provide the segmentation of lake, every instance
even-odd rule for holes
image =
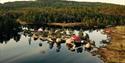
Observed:
[[[24,32],[24,30],[17,32],[13,32],[3,33],[0,38],[0,63],[104,63],[102,59],[101,61],[100,55],[96,53],[99,47],[102,47],[106,45],[100,42],[103,40],[107,40],[108,39],[106,34],[103,33],[103,29],[96,29],[94,30],[83,30],[81,31],[85,34],[86,32],[89,36],[89,38],[90,40],[95,42],[95,47],[94,47],[90,50],[85,50],[85,47],[79,47],[77,48],[73,51],[68,49],[68,46],[67,48],[66,43],[60,43],[60,45],[53,43],[53,45],[47,41],[45,39],[44,41],[39,39],[34,40],[34,39],[33,35],[30,35],[31,31],[30,33],[26,32]],[[80,30],[76,29],[71,29],[72,33],[77,35],[78,34]],[[32,34],[37,33],[36,31],[33,31]],[[67,28],[65,29],[66,31],[69,30],[67,31],[71,30]],[[50,30],[49,28],[48,31]]]

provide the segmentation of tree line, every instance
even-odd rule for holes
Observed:
[[[6,27],[10,28],[16,26],[17,26],[18,21],[21,24],[39,24],[56,23],[74,23],[78,22],[82,23],[82,26],[87,27],[91,27],[96,26],[100,27],[110,25],[124,25],[125,23],[125,6],[111,4],[97,3],[92,3],[84,2],[86,3],[70,2],[63,1],[51,0],[53,1],[45,0],[37,0],[39,1],[31,2],[32,1],[28,2],[13,2],[2,4],[0,4],[0,29],[4,28],[2,27]]]

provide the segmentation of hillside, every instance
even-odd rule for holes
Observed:
[[[0,21],[3,22],[13,21],[18,22],[22,24],[39,24],[56,23],[73,23],[78,22],[83,24],[80,26],[88,27],[92,27],[94,26],[99,27],[103,27],[109,25],[124,25],[125,23],[125,6],[110,4],[102,3],[94,2],[96,3],[84,2],[79,2],[59,0],[40,0],[36,1],[26,1],[10,2],[3,4],[0,5]],[[0,24],[1,26],[1,22]]]

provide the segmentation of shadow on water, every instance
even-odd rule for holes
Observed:
[[[24,26],[21,27],[22,31],[18,29],[13,30],[5,32],[0,33],[0,45],[4,44],[5,42],[4,48],[5,46],[4,50],[0,51],[0,52],[4,54],[1,54],[0,56],[2,56],[4,57],[0,62],[6,63],[6,61],[3,60],[7,60],[5,59],[10,58],[16,56],[14,53],[18,53],[17,55],[20,55],[21,57],[16,59],[17,60],[11,59],[7,61],[8,62],[15,62],[24,63],[31,62],[29,63],[36,62],[38,63],[43,62],[48,63],[53,62],[62,61],[61,63],[77,62],[79,63],[83,62],[95,63],[102,63],[103,61],[99,59],[99,55],[98,55],[97,51],[99,47],[106,46],[103,44],[106,44],[106,41],[110,40],[108,38],[107,40],[107,35],[104,34],[102,29],[98,29],[94,30],[93,29],[89,30],[86,31],[86,30],[78,28],[76,29],[72,28],[50,27],[46,26],[42,27]],[[16,47],[16,49],[11,48],[10,50],[12,50],[9,56],[4,56],[7,54],[7,48],[11,46]],[[20,47],[17,47],[16,44],[14,45],[11,44],[14,43],[9,39],[13,39],[18,44],[20,44]],[[27,51],[28,52],[24,54],[25,56],[21,56],[22,54],[23,51]],[[39,56],[41,55],[41,53],[36,52],[41,50],[42,54],[43,57]],[[54,57],[56,57],[59,59],[54,59]],[[72,55],[72,53],[75,53],[75,54],[76,55]],[[28,42],[27,46],[25,46],[27,42]],[[29,45],[32,48],[28,48]],[[21,51],[17,50],[19,49],[22,49]],[[78,56],[76,53],[80,53]],[[67,56],[69,54],[72,56]],[[32,60],[33,58],[34,60],[34,61]],[[70,41],[71,38],[71,43]],[[11,42],[12,42],[12,43],[8,43]],[[26,55],[26,60],[25,58]],[[72,61],[70,60],[73,59]],[[24,49],[22,48],[26,48]],[[6,53],[4,53],[5,51]],[[31,52],[33,53],[30,53]],[[59,53],[56,53],[57,52]],[[67,59],[64,59],[65,58]]]
[[[14,32],[5,32],[1,34],[0,35],[0,43],[5,43],[6,45],[8,41],[13,38],[17,43],[19,41],[21,37],[18,33],[19,32],[12,31]]]
[[[10,39],[14,39],[17,43],[19,41],[21,36],[19,35],[21,34],[17,34],[21,31],[20,27],[16,26],[14,27],[9,28],[7,27],[3,27],[6,29],[1,28],[0,31],[0,43],[5,43],[6,44]]]

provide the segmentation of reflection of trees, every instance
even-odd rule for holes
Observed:
[[[60,52],[61,47],[61,43],[56,43],[56,48],[57,46],[56,52]]]
[[[54,45],[54,42],[48,42],[50,50],[51,49],[52,49]]]
[[[29,44],[31,44],[31,36],[32,36],[35,41],[40,39],[40,40],[44,41],[48,41],[49,47],[51,50],[54,46],[55,43],[56,47],[56,52],[60,52],[61,46],[61,44],[66,42],[67,39],[71,38],[73,34],[73,30],[71,29],[62,29],[64,30],[60,29],[54,29],[52,28],[48,30],[49,29],[43,28],[42,27],[43,31],[38,31],[30,32],[30,30],[28,31],[24,31],[24,34],[27,36],[31,34],[33,35],[30,36],[29,40]],[[81,41],[82,40],[86,40],[86,43],[89,39],[89,36],[86,32],[84,37],[83,33],[84,35],[82,28],[79,33],[78,33]],[[78,43],[74,44],[76,48],[76,50],[79,54],[80,53],[83,51],[83,47],[81,47],[85,44],[83,43],[79,43],[77,44]],[[71,50],[72,48],[73,47],[68,47],[69,49],[69,50],[73,51],[75,50]],[[39,46],[41,45],[43,44],[39,44]],[[92,43],[91,45],[93,45]]]
[[[33,36],[34,35],[36,35],[31,37],[36,38],[38,39],[36,39],[37,41],[40,37],[40,40],[44,41],[48,41],[49,47],[51,50],[54,46],[55,43],[56,47],[56,52],[60,52],[61,46],[62,43],[66,43],[64,42],[73,35],[73,30],[67,29],[62,30],[60,29],[51,29],[47,31],[43,30],[42,32],[40,31],[41,32],[37,31],[39,32],[34,32]],[[68,46],[70,47],[68,47],[70,51],[74,52],[76,50],[77,53],[82,53],[83,49],[83,45],[87,44],[85,43],[77,43],[75,44],[74,44],[76,49],[75,50],[71,48],[73,47]],[[81,29],[79,33],[78,32],[80,39],[85,41],[86,39],[86,42],[89,42],[90,38],[89,40],[89,36],[86,32],[84,37],[83,32],[83,30]],[[91,47],[90,49],[88,48],[84,49],[87,51],[91,51],[92,49]],[[70,32],[68,34],[65,32]],[[93,45],[92,43],[91,45]]]
[[[0,43],[4,43],[2,42],[8,43],[6,42],[10,40],[11,37],[12,39],[11,35],[5,33],[1,33],[3,34],[0,34]]]
[[[17,43],[19,41],[21,36],[19,35],[17,31],[9,31],[7,32],[2,32],[0,35],[0,43],[5,43],[3,42],[7,43],[12,37]]]
[[[21,37],[21,35],[17,34],[15,36],[14,34],[14,39],[17,43],[20,39]]]
[[[31,36],[29,39],[29,45],[31,45]]]
[[[62,43],[58,43],[52,42],[48,42],[50,50],[51,49],[55,46],[53,45],[56,44],[56,52],[60,52],[61,46]]]
[[[77,49],[77,53],[82,53],[83,52],[83,48],[81,47]]]
[[[49,45],[49,48],[52,49],[53,49],[53,48],[55,44],[56,52],[60,52],[61,46],[61,44],[65,43],[67,39],[71,38],[71,37],[73,34],[74,30],[70,28],[71,29],[65,28],[66,29],[62,28],[64,29],[56,28],[58,29],[54,28],[49,28],[51,27],[47,28],[42,27],[43,31],[38,31],[37,32],[38,28],[36,30],[33,28],[35,31],[31,31],[29,27],[28,29],[23,31],[23,35],[30,37],[28,38],[29,40],[29,45],[31,45],[32,39],[32,37],[34,41],[40,40],[43,41],[47,41]],[[78,29],[80,30],[78,34],[80,38],[80,42],[81,40],[82,42],[78,44],[74,44],[75,46],[75,50],[72,49],[72,45],[71,48],[69,44],[68,49],[73,52],[77,51],[75,52],[80,53],[81,53],[84,51],[82,50],[90,52],[94,49],[92,48],[95,48],[96,47],[95,42],[91,41],[89,37],[89,34],[88,33],[84,33],[83,29]],[[15,35],[14,38],[15,41],[19,41],[20,35]],[[92,47],[86,48],[85,47],[85,46],[88,42],[90,42],[90,46]],[[39,43],[39,46],[42,46],[42,43]],[[67,34],[66,31],[70,32]],[[93,31],[95,30],[91,30],[91,32]]]

